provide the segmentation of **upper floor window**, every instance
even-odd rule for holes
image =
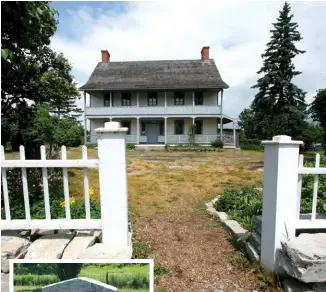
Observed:
[[[129,92],[124,92],[126,93],[122,93],[121,98],[121,105],[124,106],[131,106],[131,93]]]
[[[198,135],[202,135],[203,131],[203,121],[201,120],[195,120],[196,130],[196,134]]]
[[[108,93],[109,94],[105,94],[104,97],[104,106],[106,107],[110,106],[110,94]]]
[[[175,125],[175,134],[179,135],[183,135],[184,133],[184,120],[175,120],[174,127]]]
[[[158,104],[158,96],[157,92],[149,92],[148,95],[148,106],[157,106]]]
[[[182,92],[176,92],[175,95],[174,100],[175,98],[175,105],[184,105],[184,93]]]
[[[195,92],[195,105],[203,105],[203,92]]]

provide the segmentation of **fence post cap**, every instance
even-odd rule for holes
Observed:
[[[262,144],[290,144],[299,145],[303,144],[303,141],[300,141],[292,140],[291,136],[283,135],[277,135],[279,136],[274,136],[272,140],[270,141],[271,140],[266,141],[262,141]]]
[[[98,133],[114,133],[121,132],[125,133],[129,130],[128,129],[127,127],[120,127],[120,122],[112,121],[114,122],[110,121],[112,122],[108,122],[104,123],[104,127],[103,128],[99,128],[95,129],[95,132]]]

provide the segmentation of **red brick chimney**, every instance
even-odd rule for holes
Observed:
[[[101,50],[102,58],[102,63],[106,63],[110,62],[110,53],[106,50]]]
[[[201,51],[201,59],[202,61],[207,60],[209,60],[209,51],[210,47],[208,46],[204,46]]]

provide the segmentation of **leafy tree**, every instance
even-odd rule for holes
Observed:
[[[240,127],[244,132],[246,138],[255,138],[255,129],[254,114],[251,108],[250,107],[245,109],[240,113],[239,117],[239,121],[238,124]]]
[[[55,9],[50,8],[49,2],[17,2],[2,2],[2,56],[1,60],[2,66],[1,111],[2,119],[2,132],[1,136],[3,146],[7,142],[11,142],[13,149],[17,150],[20,145],[25,145],[26,159],[39,158],[39,144],[44,142],[45,133],[38,138],[34,137],[39,124],[33,126],[34,121],[40,121],[39,105],[45,106],[60,119],[76,119],[81,112],[74,103],[76,96],[79,96],[71,71],[71,66],[67,60],[62,54],[57,54],[49,48],[50,38],[56,30],[57,22],[56,18],[58,14]],[[52,132],[51,125],[45,124],[43,129]],[[49,121],[44,116],[44,122]]]
[[[80,272],[82,265],[81,263],[58,263],[57,265],[57,269],[56,273],[60,280],[62,281],[74,278],[76,278]]]
[[[312,115],[313,120],[318,122],[321,126],[323,129],[323,143],[325,151],[326,153],[326,89],[320,89],[319,91],[318,89],[316,96],[315,96],[313,101],[311,104],[309,111]]]
[[[300,32],[298,30],[298,24],[292,21],[293,15],[289,13],[291,9],[289,4],[285,3],[281,11],[276,23],[273,23],[274,29],[271,30],[271,38],[264,53],[262,55],[263,61],[263,65],[257,73],[263,75],[252,88],[257,88],[258,92],[255,96],[251,106],[253,117],[251,121],[255,126],[254,131],[258,138],[268,138],[276,134],[286,134],[294,137],[299,134],[305,125],[304,121],[306,105],[305,102],[305,92],[294,84],[292,79],[302,73],[297,71],[293,63],[294,57],[305,52],[296,48],[295,43],[302,39]]]

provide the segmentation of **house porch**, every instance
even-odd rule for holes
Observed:
[[[189,129],[192,124],[196,124],[197,128],[197,133],[195,136],[195,142],[204,145],[209,145],[213,140],[218,139],[222,140],[227,147],[237,147],[238,143],[238,134],[236,130],[236,124],[235,120],[224,116],[219,117],[184,117],[140,118],[130,117],[132,118],[112,118],[113,121],[119,121],[123,127],[128,127],[128,132],[126,138],[127,143],[139,145],[146,144],[146,145],[185,144],[189,144]],[[96,135],[94,130],[97,128],[102,127],[105,122],[110,121],[110,119],[99,118],[90,119],[90,138],[87,143],[96,144]],[[226,125],[232,123],[234,127]]]

